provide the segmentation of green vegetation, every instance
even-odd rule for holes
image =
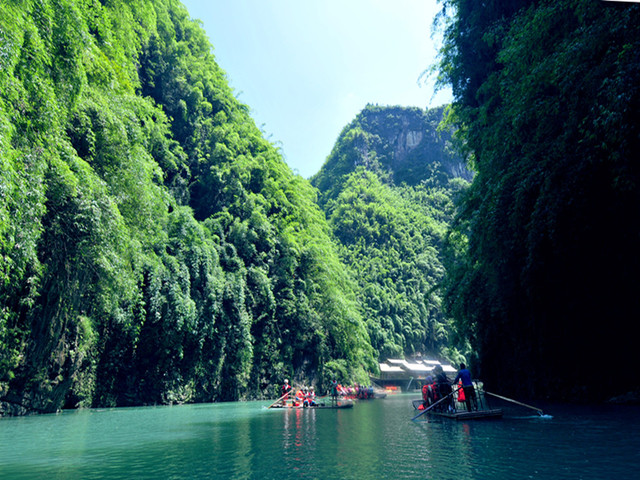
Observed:
[[[438,131],[444,109],[424,110],[413,108],[367,106],[343,131],[326,163],[312,181],[321,191],[320,199],[334,234],[341,247],[340,252],[343,259],[356,272],[362,306],[371,343],[379,358],[400,357],[419,353],[455,359],[461,354],[451,349],[450,322],[442,313],[439,285],[443,280],[444,271],[442,254],[446,232],[454,212],[453,200],[468,183],[458,174],[471,177],[460,158],[452,153],[450,131]]]
[[[455,97],[448,126],[440,126],[446,110],[368,106],[343,131],[321,171],[309,182],[292,173],[234,96],[201,28],[178,2],[170,0],[4,0],[0,5],[0,413],[51,412],[64,407],[135,405],[274,397],[283,376],[326,388],[329,379],[364,382],[377,368],[375,359],[419,353],[474,360],[474,373],[502,389],[539,396],[598,399],[631,389],[625,369],[633,365],[635,349],[628,331],[640,314],[637,286],[640,204],[640,126],[634,115],[640,108],[640,6],[583,0],[491,2],[443,0],[441,81],[452,84]],[[473,177],[456,151],[462,151],[475,170]]]
[[[287,167],[277,149],[262,137],[244,106],[235,99],[201,29],[178,2],[139,0],[6,0],[0,4],[0,403],[5,410],[21,404],[34,411],[54,411],[64,406],[111,406],[271,397],[284,375],[326,385],[329,376],[342,375],[340,379],[366,381],[366,373],[377,369],[357,298],[357,286],[339,257],[325,218],[316,203],[316,191]]]
[[[478,373],[505,391],[509,389],[538,396],[590,400],[606,398],[638,387],[626,370],[634,366],[636,348],[629,331],[640,316],[640,305],[637,293],[640,194],[638,161],[640,128],[636,115],[640,106],[640,5],[582,0],[491,2],[445,0],[443,22],[445,40],[441,55],[442,81],[452,84],[455,96],[454,115],[478,171],[452,231],[446,306],[464,336],[469,337],[478,354]]]

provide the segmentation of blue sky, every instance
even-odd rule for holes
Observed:
[[[421,75],[435,60],[437,41],[432,40],[432,21],[439,8],[436,0],[182,0],[192,18],[200,20],[214,48],[214,54],[219,65],[226,71],[229,82],[239,100],[249,106],[253,118],[268,139],[279,147],[287,163],[295,172],[308,179],[320,169],[331,150],[340,132],[367,104],[433,107],[451,102],[451,93],[447,90],[434,94],[433,80],[421,80]]]

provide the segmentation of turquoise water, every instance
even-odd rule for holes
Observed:
[[[584,407],[544,406],[545,416],[541,417],[526,409],[507,410],[504,419],[461,422],[420,418],[413,422],[414,411],[411,402],[415,395],[394,395],[383,399],[358,402],[354,408],[345,410],[267,410],[268,402],[257,402],[75,411],[62,414],[0,419],[0,479],[380,479],[579,479],[632,478],[640,469],[640,407]]]

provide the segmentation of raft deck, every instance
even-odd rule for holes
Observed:
[[[431,415],[443,417],[455,420],[487,419],[494,418],[501,418],[503,414],[502,409],[489,409],[487,410],[467,411],[445,412],[431,411],[427,413]]]
[[[482,419],[501,418],[503,415],[503,410],[498,408],[494,409],[486,408],[482,408],[470,412],[465,409],[458,409],[451,411],[441,411],[433,409],[426,412],[429,415],[437,416],[455,420],[465,420]],[[423,403],[421,399],[419,400],[413,400],[413,408],[420,411]]]

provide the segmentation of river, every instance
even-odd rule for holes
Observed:
[[[640,471],[640,407],[620,406],[590,407],[544,406],[544,417],[524,408],[506,409],[504,419],[460,422],[422,417],[412,421],[414,412],[411,402],[417,395],[400,394],[381,399],[356,402],[355,408],[343,410],[287,410],[265,409],[271,402],[248,402],[133,408],[70,411],[59,414],[0,419],[0,479],[88,479],[410,479],[458,480],[465,479],[584,479],[631,478]]]

